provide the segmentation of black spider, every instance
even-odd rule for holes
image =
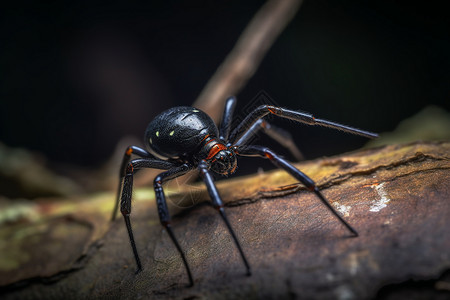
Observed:
[[[235,242],[247,270],[247,275],[251,274],[249,264],[225,213],[223,204],[210,171],[223,175],[231,174],[237,169],[237,156],[257,156],[269,159],[274,165],[285,170],[318,196],[330,211],[357,237],[358,234],[333,208],[315,185],[314,181],[291,164],[268,148],[260,146],[248,145],[248,141],[262,127],[269,131],[269,135],[279,140],[283,140],[281,133],[262,120],[264,116],[271,114],[310,125],[319,125],[337,129],[371,138],[376,138],[377,134],[361,130],[325,120],[315,118],[309,113],[295,111],[269,105],[261,105],[252,112],[230,133],[232,117],[236,103],[236,98],[232,97],[227,100],[220,128],[219,130],[211,118],[205,113],[193,107],[175,107],[161,113],[148,125],[145,135],[145,144],[148,151],[135,146],[128,147],[125,153],[120,171],[120,179],[118,195],[112,218],[114,221],[120,197],[120,210],[124,217],[136,263],[139,272],[142,268],[134,239],[130,221],[133,176],[136,171],[142,168],[151,168],[168,170],[159,174],[154,180],[154,186],[160,222],[164,226],[180,254],[188,274],[190,285],[194,285],[190,269],[184,254],[170,226],[170,217],[162,184],[197,168],[206,185],[214,207],[218,210]],[[130,161],[132,154],[142,157]]]

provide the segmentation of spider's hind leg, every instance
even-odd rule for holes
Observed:
[[[159,161],[155,157],[145,150],[139,147],[135,146],[129,146],[126,150],[123,157],[120,169],[119,178],[119,182],[115,205],[112,214],[111,221],[114,221],[116,217],[120,200],[124,178],[126,174],[127,167],[131,159],[132,155],[135,155],[139,157],[144,158],[152,159],[155,161]],[[168,166],[162,169],[168,169],[172,167],[171,165],[166,165]]]
[[[243,156],[258,156],[264,158],[268,158],[272,163],[278,167],[283,169],[307,187],[311,191],[315,193],[316,195],[322,202],[339,220],[354,236],[358,236],[357,231],[341,217],[319,190],[316,185],[314,181],[290,163],[284,159],[280,157],[268,148],[260,146],[248,146],[244,147],[237,147],[236,154]]]

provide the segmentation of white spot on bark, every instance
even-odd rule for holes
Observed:
[[[375,188],[377,192],[380,197],[380,199],[376,200],[373,201],[369,211],[374,212],[378,212],[382,209],[386,207],[388,202],[389,204],[390,200],[388,197],[388,195],[384,188],[385,183],[382,183],[378,185]]]
[[[333,205],[335,206],[336,210],[340,212],[344,217],[348,217],[349,216],[349,212],[351,208],[351,206],[349,206],[341,205],[340,203],[336,202],[334,202]]]

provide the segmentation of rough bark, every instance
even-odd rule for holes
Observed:
[[[275,171],[222,181],[218,183],[230,219],[252,266],[253,275],[248,278],[236,248],[217,212],[204,202],[208,199],[203,186],[192,186],[170,194],[171,210],[174,214],[173,227],[192,269],[196,286],[187,288],[187,275],[178,253],[159,223],[152,191],[148,189],[137,189],[134,196],[132,222],[144,270],[136,276],[134,261],[123,221],[108,222],[115,197],[112,192],[75,199],[41,199],[33,208],[38,216],[35,220],[1,227],[0,280],[2,299],[119,298],[190,298],[221,299],[240,298],[370,299],[376,296],[379,289],[388,284],[422,280],[431,295],[446,298],[449,294],[450,249],[450,177],[450,142],[427,142],[377,148],[296,164],[300,169],[313,178],[330,202],[359,233],[360,237],[354,238],[320,202],[317,198],[283,171]],[[398,292],[395,286],[390,286],[377,296],[387,298]],[[177,206],[191,206],[177,215]]]

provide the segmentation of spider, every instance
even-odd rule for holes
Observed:
[[[250,266],[237,237],[225,213],[224,206],[219,193],[214,183],[212,172],[226,176],[235,172],[237,165],[237,156],[255,156],[268,159],[276,166],[286,171],[304,185],[319,198],[322,202],[354,236],[358,236],[357,231],[344,220],[334,209],[315,185],[314,181],[286,160],[266,147],[253,145],[249,145],[249,141],[256,132],[263,127],[270,132],[269,136],[280,137],[281,133],[267,123],[263,118],[270,114],[310,125],[319,125],[333,128],[374,139],[377,134],[322,119],[315,118],[312,114],[287,109],[270,105],[261,105],[254,110],[235,128],[231,131],[231,124],[236,101],[234,97],[227,98],[220,128],[218,128],[210,117],[199,109],[184,106],[171,108],[158,115],[148,126],[145,133],[145,144],[148,151],[135,146],[129,146],[126,150],[121,164],[119,188],[112,220],[115,219],[120,201],[120,210],[124,218],[134,256],[137,266],[136,274],[142,270],[142,266],[136,246],[130,220],[133,177],[137,170],[144,168],[150,168],[166,170],[155,177],[154,186],[158,212],[160,220],[180,254],[188,275],[190,286],[193,286],[193,278],[185,256],[171,228],[171,221],[162,184],[194,169],[198,170],[206,186],[214,208],[217,209],[234,241],[246,268],[247,275],[251,275]],[[141,157],[131,160],[132,155]]]

